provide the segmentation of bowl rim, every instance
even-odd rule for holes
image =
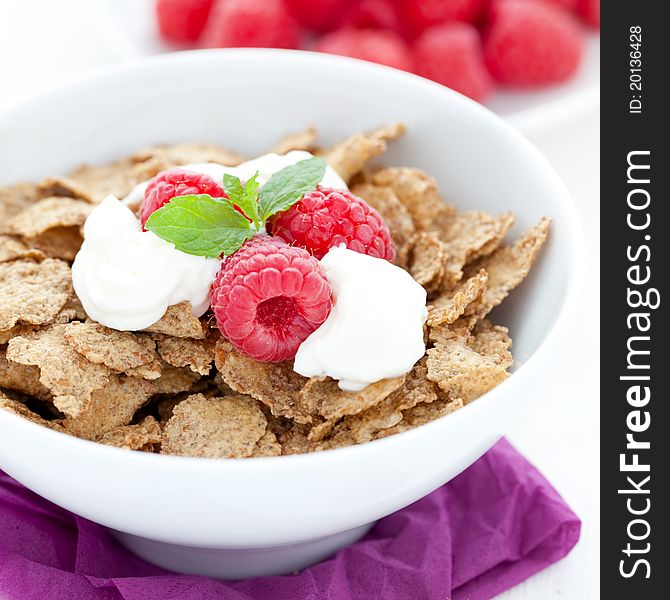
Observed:
[[[396,78],[399,84],[423,87],[431,93],[439,93],[452,97],[452,101],[468,104],[469,108],[518,145],[523,146],[550,182],[560,193],[566,218],[565,231],[571,247],[568,253],[565,293],[555,320],[534,352],[504,381],[474,401],[453,412],[413,429],[380,439],[354,445],[310,453],[268,457],[253,457],[242,459],[186,457],[142,452],[109,446],[53,430],[5,410],[0,410],[0,427],[9,426],[24,428],[25,432],[62,445],[70,445],[73,452],[96,453],[102,458],[121,460],[125,457],[137,465],[187,467],[215,472],[266,469],[269,465],[276,469],[288,469],[300,465],[310,466],[318,462],[334,461],[361,454],[371,446],[379,449],[410,442],[424,431],[444,427],[447,419],[455,425],[474,411],[485,410],[490,403],[505,400],[499,397],[521,382],[558,343],[567,332],[571,316],[577,309],[585,274],[583,260],[585,244],[583,230],[574,202],[564,183],[554,168],[536,147],[514,127],[488,108],[446,87],[420,76],[383,65],[346,57],[299,50],[252,48],[231,48],[181,51],[147,57],[108,66],[68,79],[0,109],[0,123],[30,112],[51,97],[59,94],[70,95],[78,89],[93,86],[102,81],[129,76],[156,67],[221,60],[265,60],[298,63],[319,63],[329,65],[333,68],[359,70],[362,76]]]

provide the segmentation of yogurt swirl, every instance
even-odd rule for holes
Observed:
[[[103,325],[119,330],[141,330],[158,321],[170,305],[186,301],[190,302],[195,316],[202,316],[209,306],[209,288],[221,265],[221,260],[190,255],[175,249],[174,245],[163,240],[151,232],[143,232],[140,223],[131,210],[111,194],[91,212],[84,225],[84,242],[72,266],[72,277],[74,289],[88,315]]]
[[[252,159],[234,167],[226,166],[216,163],[191,163],[180,166],[179,168],[205,174],[219,182],[223,180],[224,174],[234,175],[238,177],[243,184],[258,171],[257,183],[261,186],[268,182],[273,174],[300,161],[308,159],[313,156],[310,152],[295,150],[282,155],[271,153]],[[338,189],[348,189],[346,183],[332,167],[327,165],[325,173],[320,185]],[[149,182],[145,181],[139,184],[124,198],[124,202],[130,206],[138,206],[142,201]]]
[[[137,185],[121,202],[113,196],[107,197],[89,216],[84,226],[84,242],[72,266],[73,286],[88,315],[102,324],[118,330],[137,330],[146,328],[161,318],[169,306],[189,300],[196,316],[202,316],[209,306],[209,288],[221,265],[221,261],[183,253],[151,232],[143,232],[139,222],[128,207],[140,206],[149,181]],[[236,175],[244,183],[258,171],[258,183],[262,186],[277,172],[286,167],[314,156],[307,151],[292,151],[284,155],[267,154],[233,167],[212,163],[188,163],[181,168],[206,174],[221,182],[225,173]],[[332,167],[328,166],[321,182],[324,186],[346,189],[346,184]]]
[[[427,318],[426,295],[424,288],[414,281],[408,272],[385,260],[358,253],[342,246],[333,248],[320,260],[333,289],[334,305],[326,321],[299,346],[295,359],[294,371],[306,377],[328,376],[337,380],[340,388],[347,391],[360,391],[368,385],[382,379],[400,376],[410,371],[412,367],[424,354],[423,324]]]

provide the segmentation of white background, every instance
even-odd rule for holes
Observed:
[[[588,60],[577,81],[564,89],[533,97],[497,96],[494,105],[533,141],[550,160],[568,185],[581,216],[587,244],[586,269],[588,275],[583,288],[583,309],[574,323],[574,344],[556,362],[528,412],[515,426],[509,438],[550,480],[583,521],[581,540],[568,557],[501,596],[506,600],[541,600],[561,597],[576,600],[591,600],[599,597],[599,323],[599,115],[597,86],[599,53],[597,39],[591,39]],[[0,0],[0,108],[54,83],[99,66],[133,58],[158,49],[152,39],[149,0]],[[545,104],[536,105],[540,97]]]

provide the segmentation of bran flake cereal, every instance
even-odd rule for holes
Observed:
[[[71,290],[67,300],[54,319],[54,323],[64,324],[75,320],[84,321],[88,319],[88,317],[79,299],[73,290]]]
[[[126,449],[139,451],[152,452],[160,445],[162,437],[162,431],[160,426],[154,417],[148,416],[141,423],[122,426],[114,429],[101,436],[98,441],[103,444]]]
[[[374,185],[370,183],[358,183],[351,187],[352,193],[360,197],[378,211],[389,229],[396,248],[396,258],[394,263],[406,269],[414,240],[416,230],[411,215],[405,206],[400,201],[392,188]]]
[[[429,304],[429,314],[426,324],[431,327],[443,324],[453,324],[463,314],[467,307],[481,296],[486,286],[488,279],[487,271],[482,268],[479,272],[468,279],[461,285],[453,291],[444,292]]]
[[[163,360],[169,364],[176,367],[184,367],[188,366],[194,372],[204,376],[209,375],[214,359],[215,340],[211,339],[195,339],[171,337],[157,337],[158,353]]]
[[[388,141],[393,141],[404,135],[405,129],[403,124],[397,123],[369,132],[356,134],[332,147],[325,153],[325,157],[331,167],[335,169],[345,182],[349,182],[369,161],[385,152]]]
[[[527,275],[548,235],[549,219],[544,219],[514,243],[502,245],[515,217],[510,212],[495,216],[476,210],[462,212],[444,201],[436,182],[429,174],[412,167],[367,165],[405,132],[403,124],[398,124],[351,136],[327,150],[318,148],[315,128],[284,136],[272,151],[308,150],[325,157],[351,188],[381,214],[397,247],[396,264],[410,273],[428,291],[428,318],[424,328],[426,353],[405,376],[373,383],[359,392],[342,392],[333,378],[304,378],[293,371],[293,362],[263,363],[240,353],[209,323],[211,316],[195,317],[188,302],[169,307],[164,316],[143,332],[114,331],[90,320],[72,288],[70,264],[81,244],[81,228],[92,207],[111,193],[122,199],[132,188],[168,168],[189,163],[215,162],[233,166],[243,161],[242,156],[219,145],[198,142],[152,146],[106,165],[81,166],[72,173],[45,178],[39,184],[23,183],[0,188],[0,408],[49,428],[108,445],[138,451],[217,458],[269,457],[326,450],[376,440],[418,427],[446,415],[475,400],[507,378],[514,361],[508,329],[485,318]]]
[[[412,257],[409,268],[409,272],[415,280],[424,287],[429,294],[439,290],[445,273],[445,266],[448,255],[444,244],[433,232],[422,232],[418,233],[415,239],[412,252]]]
[[[158,359],[155,341],[147,334],[113,330],[94,322],[73,322],[66,325],[64,336],[70,346],[92,363],[103,365],[114,371],[148,379],[158,379],[161,374],[161,365]]]
[[[58,422],[46,420],[36,413],[31,410],[23,403],[9,397],[0,391],[0,408],[42,426],[62,432],[62,428]]]
[[[479,301],[466,309],[466,315],[473,315],[480,319],[484,317],[504,300],[511,290],[518,286],[528,274],[540,251],[548,235],[550,220],[545,217],[512,245],[503,247],[487,257],[475,262],[470,270],[484,268],[488,274],[489,281]]]
[[[389,379],[385,379],[369,385],[359,392],[349,392],[341,390],[335,380],[328,378],[313,378],[306,382],[299,394],[302,403],[312,415],[317,414],[326,420],[314,425],[308,436],[309,440],[318,441],[328,435],[337,421],[346,415],[355,415],[381,402],[404,383],[405,376]]]
[[[150,161],[157,161],[162,165],[161,170],[185,164],[214,162],[229,166],[235,166],[244,161],[244,157],[236,152],[215,144],[194,142],[189,142],[180,144],[166,145],[159,145],[147,148],[133,155],[132,159],[140,164]],[[155,173],[144,178],[151,178]]]
[[[9,220],[7,225],[10,232],[24,240],[29,245],[40,250],[49,257],[73,260],[83,241],[81,233],[81,228],[92,209],[90,204],[81,200],[59,197],[49,197],[38,201],[14,216]]]
[[[48,389],[40,382],[40,371],[37,367],[13,362],[9,361],[6,356],[7,352],[6,348],[0,348],[0,388],[3,388],[20,392],[43,401],[52,401],[52,396]]]
[[[43,198],[52,197],[64,197],[81,200],[90,203],[94,203],[94,199],[85,188],[81,186],[74,180],[66,176],[54,176],[43,179],[38,186],[40,194]]]
[[[272,431],[266,430],[265,434],[261,438],[256,445],[252,454],[253,457],[257,457],[280,456],[282,453],[282,448],[275,435]]]
[[[220,340],[216,347],[216,367],[220,372],[225,383],[238,393],[246,394],[267,405],[274,416],[291,418],[300,423],[310,423],[314,420],[311,415],[302,404],[298,394],[308,380],[293,371],[291,363],[264,363],[239,353],[227,342]]]
[[[317,130],[313,127],[309,127],[302,132],[292,133],[287,135],[280,140],[269,152],[282,155],[294,150],[307,151],[311,151],[315,149],[318,135]]]
[[[243,458],[251,456],[260,440],[265,435],[267,424],[264,414],[255,401],[247,396],[229,396],[221,398],[207,398],[200,393],[189,397],[174,408],[173,415],[166,423],[162,438],[161,453],[185,456],[217,458]]]
[[[56,259],[46,259],[41,262],[26,260],[17,260],[0,264],[0,330],[9,330],[18,323],[41,325],[50,323],[63,307],[70,296],[72,288],[70,269],[67,263]]]
[[[76,417],[81,413],[90,401],[93,392],[102,388],[109,382],[111,371],[107,368],[89,361],[74,350],[67,342],[65,336],[67,325],[53,325],[43,329],[13,338],[9,342],[7,348],[7,360],[28,366],[37,366],[40,371],[39,381],[54,395],[54,405],[62,412],[69,416]]]
[[[147,403],[153,391],[152,382],[139,378],[120,375],[110,374],[108,380],[104,386],[93,391],[88,400],[78,411],[76,415],[66,413],[66,417],[62,424],[66,430],[74,435],[88,439],[97,440],[108,432],[131,423],[136,412]]]
[[[414,222],[416,229],[420,231],[437,231],[449,225],[458,211],[454,206],[445,202],[439,193],[437,184],[434,179],[419,169],[407,167],[390,167],[378,169],[372,176],[372,184],[390,187],[409,212]]]
[[[15,185],[4,187],[0,187],[0,234],[8,233],[7,223],[12,217],[31,205],[35,201],[40,197],[38,186],[28,183],[19,183]]]
[[[187,302],[183,302],[178,304],[170,306],[160,320],[145,329],[146,332],[164,334],[169,336],[198,339],[202,339],[206,337],[207,329],[206,325],[199,319],[193,315],[191,304]]]
[[[9,262],[19,259],[32,259],[39,261],[45,258],[44,254],[40,250],[31,247],[22,241],[14,237],[7,235],[0,234],[0,263]]]
[[[434,342],[434,346],[427,351],[427,378],[438,384],[439,388],[452,399],[460,399],[466,404],[482,395],[507,378],[509,374],[504,366],[497,361],[495,357],[480,354],[467,344],[470,332],[466,330],[453,331],[444,326],[439,326],[430,330],[430,339]]]
[[[441,233],[441,239],[444,241],[448,258],[445,280],[446,286],[455,286],[462,278],[465,265],[477,258],[488,254],[494,251],[502,241],[514,221],[513,215],[506,213],[502,215],[497,219],[481,211],[468,211],[457,216],[446,230]]]

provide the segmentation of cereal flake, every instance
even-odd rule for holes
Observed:
[[[387,148],[387,142],[395,140],[404,134],[405,127],[401,122],[369,132],[356,134],[337,144],[326,152],[325,159],[335,169],[346,183],[357,173],[372,159],[382,154]]]
[[[414,223],[408,210],[400,201],[392,188],[374,185],[370,183],[355,184],[351,189],[352,193],[360,197],[378,211],[388,227],[396,247],[396,256],[395,263],[404,268],[408,265],[409,258],[413,243],[415,230]]]
[[[51,257],[73,260],[83,241],[80,229],[93,207],[88,203],[70,198],[50,197],[40,200],[16,215],[8,223],[8,228],[13,234],[21,236],[25,241]]]
[[[141,423],[122,426],[111,430],[100,437],[98,441],[103,444],[126,449],[140,451],[153,452],[160,444],[162,436],[162,430],[155,418],[151,416],[147,416]]]
[[[103,365],[116,372],[121,372],[150,379],[157,379],[161,373],[161,368],[156,351],[156,342],[147,334],[136,333],[111,329],[95,322],[72,322],[66,325],[64,336],[70,346],[92,363]]]
[[[25,323],[40,325],[50,323],[63,307],[68,299],[72,289],[70,268],[65,262],[55,259],[47,259],[41,262],[18,260],[7,263],[0,263],[0,330],[8,330],[18,323]]]
[[[200,339],[205,338],[207,331],[206,327],[201,320],[194,316],[190,302],[182,302],[178,304],[169,306],[165,313],[161,319],[144,330],[147,332],[164,334],[169,336]]]
[[[419,232],[416,237],[413,247],[409,271],[415,281],[424,287],[429,294],[439,289],[444,275],[444,268],[447,257],[447,253],[443,243],[433,232]]]
[[[44,259],[44,253],[36,248],[32,248],[22,241],[16,238],[6,235],[0,234],[0,263],[9,262],[19,259],[33,259],[37,261]]]
[[[512,245],[503,247],[473,264],[469,272],[483,268],[487,271],[488,275],[487,285],[480,299],[466,309],[465,314],[481,319],[502,302],[508,294],[522,282],[529,272],[547,238],[550,223],[549,219],[544,218]]]
[[[158,352],[163,360],[176,367],[184,367],[188,366],[191,370],[204,376],[209,374],[214,360],[214,352],[215,342],[211,339],[195,339],[171,337],[162,337],[157,340]]]
[[[216,346],[215,355],[216,366],[226,383],[236,392],[249,395],[268,406],[275,416],[292,418],[299,423],[312,423],[312,416],[300,401],[299,394],[307,379],[294,372],[290,362],[278,363],[263,363],[236,351],[229,342],[220,339]]]
[[[307,151],[311,151],[315,149],[316,141],[318,136],[317,131],[314,127],[309,127],[301,132],[295,133],[291,133],[282,138],[269,152],[283,155],[295,150]]]
[[[439,192],[438,187],[434,179],[424,172],[418,169],[409,167],[391,167],[378,170],[372,176],[372,182],[377,185],[391,187],[399,199],[409,212],[417,229],[421,231],[433,231],[442,229],[448,226],[455,216],[457,212],[455,207],[445,202]]]
[[[479,272],[468,279],[453,292],[445,292],[432,302],[429,308],[429,313],[427,321],[427,326],[432,327],[444,324],[452,324],[461,316],[468,306],[482,295],[488,280],[488,274],[483,268]]]
[[[257,445],[266,433],[266,418],[254,399],[242,395],[219,398],[207,398],[201,394],[196,394],[179,403],[173,410],[173,416],[166,422],[162,440],[161,453],[195,457],[222,458],[242,458],[251,456],[256,451]]]
[[[7,359],[13,362],[38,367],[40,371],[40,382],[53,394],[55,406],[66,415],[74,417],[78,416],[90,401],[92,393],[106,386],[110,378],[110,371],[105,367],[90,362],[74,350],[65,340],[66,325],[53,325],[43,329],[10,339],[7,348]]]

